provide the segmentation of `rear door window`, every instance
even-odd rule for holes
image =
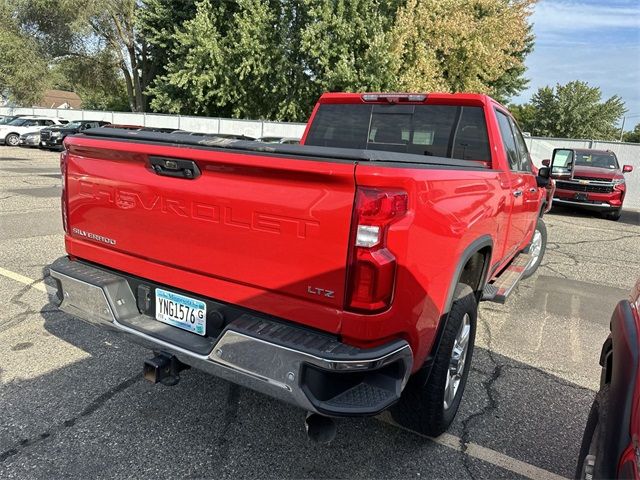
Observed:
[[[532,170],[530,158],[526,143],[522,134],[519,128],[513,119],[509,116],[509,121],[514,135],[518,152],[519,162],[519,169],[522,171],[531,172]]]
[[[510,168],[511,171],[519,171],[519,155],[514,136],[510,125],[508,116],[499,110],[496,110],[497,119],[500,131]]]
[[[430,105],[336,104],[323,104],[319,108],[310,128],[305,144],[310,145],[360,149],[376,150],[469,160],[490,161],[490,151],[484,113],[482,107],[442,105]]]

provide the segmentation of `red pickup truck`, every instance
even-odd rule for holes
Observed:
[[[334,94],[324,94],[315,107],[300,145],[277,145],[217,138],[210,135],[168,134],[101,128],[66,138],[61,163],[63,178],[62,211],[67,255],[52,264],[49,271],[57,284],[53,300],[67,313],[123,334],[157,353],[143,365],[146,379],[175,384],[182,369],[192,366],[291,403],[311,412],[307,428],[324,431],[328,417],[375,415],[388,408],[400,424],[432,436],[442,433],[455,417],[470,368],[479,300],[504,301],[521,277],[531,275],[540,264],[547,241],[543,219],[549,168],[541,168],[535,176],[522,134],[507,109],[487,96],[472,94]]]

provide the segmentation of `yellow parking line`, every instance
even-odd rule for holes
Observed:
[[[46,287],[42,281],[38,281],[22,275],[18,273],[0,267],[0,275],[18,282],[31,287],[35,289],[46,293]]]
[[[428,439],[438,444],[457,451],[462,452],[469,456],[530,479],[543,480],[566,480],[564,477],[527,463],[508,456],[504,454],[474,443],[469,443],[463,448],[461,438],[451,434],[446,433],[436,438],[427,437],[423,435],[418,435]],[[39,282],[30,278],[9,270],[0,267],[0,275],[18,282],[40,291],[46,292],[45,284],[41,281]],[[415,434],[415,432],[405,429],[384,417],[383,414],[381,420]]]

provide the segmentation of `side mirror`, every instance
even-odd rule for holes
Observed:
[[[541,162],[543,166],[549,167],[550,165],[550,161],[551,163],[550,159],[545,159]]]
[[[549,167],[545,167],[538,168],[538,174],[536,178],[536,182],[538,187],[541,188],[545,188],[547,187],[549,183],[550,171]]]
[[[575,157],[575,151],[571,149],[558,148],[553,150],[553,154],[551,162],[550,178],[570,178],[572,175],[573,165]]]
[[[624,165],[623,168],[623,173],[628,173],[633,171],[633,166],[631,165]]]

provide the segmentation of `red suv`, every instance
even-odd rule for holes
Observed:
[[[554,204],[579,207],[602,212],[610,219],[617,221],[620,217],[626,190],[626,186],[623,174],[633,170],[632,165],[625,165],[621,169],[614,153],[609,151],[582,149],[569,149],[562,148],[554,150],[553,155],[552,175],[556,180],[556,188],[554,196]],[[547,166],[552,162],[543,159],[543,164]]]

